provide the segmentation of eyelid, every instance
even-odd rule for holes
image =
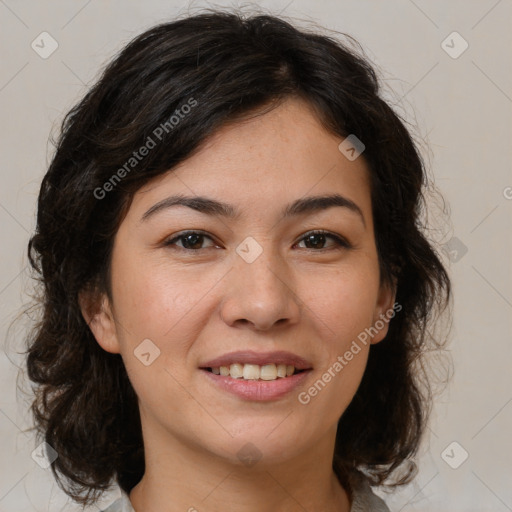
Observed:
[[[168,237],[163,241],[163,245],[166,246],[172,245],[172,243],[188,235],[195,234],[201,235],[206,238],[209,238],[212,242],[217,243],[212,235],[207,232],[200,229],[188,229],[190,230],[185,230],[172,235]],[[190,250],[179,247],[177,248],[190,252],[197,252],[200,250]]]
[[[325,252],[331,250],[348,249],[352,248],[352,245],[346,238],[326,230],[318,229],[314,230],[310,230],[302,234],[293,245],[296,245],[301,242],[309,236],[317,234],[321,234],[333,239],[336,245],[334,248],[311,249],[305,248],[303,249],[314,252]],[[181,238],[191,234],[197,234],[209,239],[214,243],[217,244],[215,237],[203,230],[199,229],[188,229],[190,230],[185,230],[172,235],[164,240],[163,245],[167,247],[172,245]],[[178,249],[192,253],[207,249],[213,247],[208,247],[201,249],[187,249],[182,247],[176,246]]]
[[[298,240],[295,245],[300,242],[301,242],[308,236],[316,234],[321,234],[334,239],[337,245],[334,249],[338,249],[343,248],[347,249],[352,248],[351,243],[345,238],[341,236],[326,230],[320,229],[311,230],[301,235],[301,236]],[[305,249],[315,252],[323,252],[329,250],[328,248],[326,249]]]

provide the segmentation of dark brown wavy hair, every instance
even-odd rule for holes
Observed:
[[[416,469],[413,461],[428,419],[433,394],[425,354],[443,348],[442,340],[429,335],[428,326],[450,304],[450,280],[432,242],[427,239],[423,217],[426,201],[425,190],[433,188],[417,146],[402,117],[382,98],[380,80],[359,44],[348,36],[342,41],[317,29],[299,29],[289,21],[262,12],[248,16],[234,11],[211,10],[155,26],[135,38],[117,55],[77,105],[65,116],[50,165],[43,179],[38,199],[36,231],[28,243],[28,256],[35,279],[39,281],[40,318],[27,337],[26,365],[35,395],[31,407],[38,435],[59,453],[51,468],[60,487],[78,503],[93,503],[115,480],[127,493],[139,482],[145,470],[143,441],[137,399],[119,354],[106,353],[97,343],[81,313],[78,297],[86,289],[112,296],[109,284],[110,258],[114,237],[136,191],[150,180],[165,173],[187,158],[222,125],[252,113],[264,112],[290,97],[303,98],[313,107],[325,128],[339,137],[355,134],[365,144],[364,158],[370,170],[373,217],[382,282],[396,282],[396,300],[403,308],[391,321],[386,339],[371,346],[367,367],[358,391],[340,420],[332,467],[343,483],[357,469],[365,471],[372,484],[399,485],[410,481]],[[127,170],[126,163],[161,126],[161,139],[147,155]],[[174,114],[180,121],[168,123]]]

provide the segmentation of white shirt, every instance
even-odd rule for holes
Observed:
[[[353,500],[350,512],[390,512],[389,508],[381,498],[374,494],[367,480],[361,480],[357,487],[353,489]],[[135,511],[130,502],[128,494],[121,490],[121,497],[119,498],[106,509],[102,512],[135,512]]]

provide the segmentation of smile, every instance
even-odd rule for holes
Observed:
[[[284,398],[303,383],[313,369],[312,364],[304,358],[294,353],[282,351],[262,352],[247,350],[229,353],[201,363],[198,368],[206,378],[209,386],[247,401],[271,401]]]
[[[272,381],[280,378],[286,378],[305,370],[298,370],[292,365],[268,363],[263,365],[234,363],[229,366],[224,366],[207,368],[207,371],[210,371],[214,374],[229,377],[233,379]]]

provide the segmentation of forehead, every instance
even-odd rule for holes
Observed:
[[[326,131],[311,106],[302,100],[293,98],[288,100],[266,113],[229,123],[220,128],[197,149],[194,154],[167,173],[152,180],[136,193],[132,205],[135,209],[149,208],[156,202],[171,194],[181,193],[190,196],[198,195],[217,198],[234,205],[239,213],[248,212],[252,207],[268,209],[278,205],[288,204],[302,196],[339,193],[359,204],[361,209],[371,210],[368,168],[363,158],[350,161],[339,151],[338,146],[344,138]]]

